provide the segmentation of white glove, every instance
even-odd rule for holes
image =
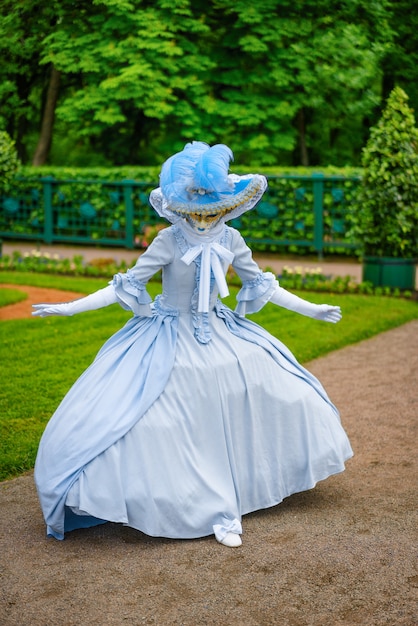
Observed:
[[[333,323],[340,321],[342,317],[340,306],[335,306],[324,304],[319,305],[311,303],[293,294],[278,286],[270,300],[271,302],[289,310],[293,311],[312,318]]]
[[[83,298],[70,302],[58,304],[50,304],[48,303],[31,305],[35,310],[31,315],[42,317],[54,315],[71,316],[78,313],[102,308],[111,304],[118,302],[113,284],[108,286],[98,291]]]

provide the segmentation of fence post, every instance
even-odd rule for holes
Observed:
[[[314,246],[318,254],[318,259],[323,259],[323,236],[324,232],[323,219],[323,213],[324,209],[323,205],[324,185],[324,175],[321,173],[312,173],[313,186],[314,206]]]
[[[53,242],[53,224],[52,201],[52,183],[54,179],[52,176],[40,178],[43,186],[44,210],[44,239],[45,243],[50,244]]]
[[[128,249],[134,249],[134,229],[133,218],[134,208],[132,196],[133,194],[133,184],[135,181],[129,179],[122,181],[123,186],[123,190],[125,210],[125,244]]]

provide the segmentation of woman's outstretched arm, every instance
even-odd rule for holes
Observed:
[[[35,310],[31,315],[42,317],[55,315],[68,316],[87,311],[99,309],[118,302],[114,286],[112,284],[87,296],[70,302],[62,303],[45,303],[32,305]]]

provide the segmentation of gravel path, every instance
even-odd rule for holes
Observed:
[[[46,537],[31,473],[0,484],[1,533],[0,538],[1,589],[0,594],[0,626],[106,626],[154,624],[161,626],[272,626],[412,626],[418,624],[417,599],[417,472],[416,435],[418,387],[418,320],[403,326],[311,362],[307,367],[317,375],[338,407],[355,453],[345,472],[318,484],[314,490],[292,496],[276,507],[244,516],[243,547],[228,550],[210,537],[191,541],[156,539],[115,523],[70,533],[62,543]]]

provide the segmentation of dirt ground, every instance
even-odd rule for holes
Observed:
[[[0,621],[1,626],[70,626],[89,625],[106,626],[154,624],[161,626],[273,626],[413,626],[418,624],[417,501],[418,320],[316,360],[306,366],[321,380],[339,410],[355,453],[345,472],[320,483],[313,490],[292,496],[278,506],[243,517],[243,545],[233,550],[219,545],[213,537],[189,541],[150,538],[137,531],[114,524],[70,532],[62,542],[47,538],[31,473],[0,484],[0,564],[1,568]],[[49,294],[52,301],[63,301],[63,292]],[[46,294],[35,293],[35,301],[43,301]]]
[[[0,283],[0,288],[9,288],[15,290],[22,291],[27,294],[27,298],[19,302],[2,307],[0,307],[0,321],[12,319],[21,319],[30,317],[33,310],[31,304],[51,302],[55,303],[69,301],[86,295],[70,291],[59,290],[29,286],[23,286],[15,284]]]

